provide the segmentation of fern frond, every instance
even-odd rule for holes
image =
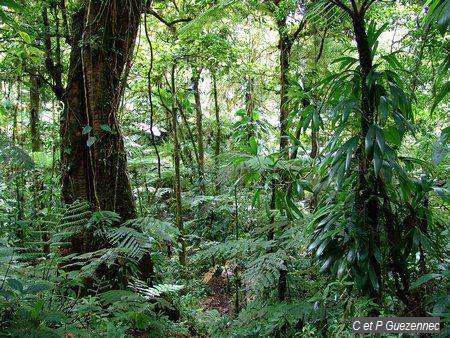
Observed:
[[[151,287],[139,280],[136,280],[128,286],[132,289],[132,290],[140,294],[147,299],[155,299],[159,297],[164,294],[177,292],[184,288],[184,285],[166,284],[161,284]]]

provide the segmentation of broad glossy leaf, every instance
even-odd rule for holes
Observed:
[[[82,134],[85,135],[89,133],[92,129],[93,128],[89,125],[87,125],[83,127]]]
[[[444,275],[435,273],[431,273],[433,274],[427,274],[420,277],[415,281],[411,284],[411,289],[415,289],[424,284],[432,280],[437,278],[444,277]]]
[[[92,136],[88,138],[87,143],[86,143],[88,147],[90,147],[95,143],[96,139],[96,138]]]

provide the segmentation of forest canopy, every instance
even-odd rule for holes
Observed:
[[[0,0],[0,337],[343,337],[352,335],[351,318],[364,316],[441,317],[441,337],[449,336],[449,140],[450,1],[442,0],[27,0]]]

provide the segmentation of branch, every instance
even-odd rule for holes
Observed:
[[[152,143],[157,159],[157,171],[159,180],[161,180],[161,160],[158,148],[155,141],[155,137],[153,129],[154,119],[154,112],[152,98],[152,93],[151,76],[153,69],[153,64],[154,58],[152,42],[149,36],[147,24],[147,13],[144,13],[144,23],[145,35],[150,48],[150,63],[148,73],[148,96],[150,108],[150,127],[151,139]]]
[[[184,22],[188,22],[192,20],[193,19],[188,17],[186,18],[180,18],[170,21],[168,21],[165,19],[158,13],[154,10],[154,9],[150,8],[148,9],[148,13],[155,17],[157,19],[162,23],[168,27],[169,29],[173,30],[174,28],[173,26],[178,23]]]
[[[59,63],[55,65],[52,55],[52,47],[50,33],[50,25],[47,10],[47,6],[48,5],[44,4],[42,10],[42,16],[44,27],[44,36],[45,58],[45,65],[47,70],[53,81],[53,84],[50,84],[51,87],[56,96],[60,100],[62,100],[64,91],[62,80],[61,68],[59,65]]]
[[[60,100],[63,98],[64,92],[63,88],[58,87],[54,84],[48,79],[46,78],[41,74],[25,69],[25,72],[30,75],[33,76],[37,77],[41,82],[49,86],[54,93],[56,97]]]
[[[64,36],[66,41],[70,46],[72,42],[71,40],[70,31],[67,15],[67,10],[65,2],[65,0],[61,0],[59,3],[59,6],[61,10],[62,16],[63,25],[64,31]]]
[[[346,12],[352,17],[354,14],[352,10],[347,6],[339,0],[328,0],[332,3],[340,8]]]
[[[351,6],[352,4],[353,11],[354,13],[358,13],[358,8],[356,3],[355,0],[350,0]]]
[[[168,21],[167,21],[160,15],[154,10],[150,8],[148,9],[148,13],[155,17],[157,19],[164,24],[170,28],[172,28]]]
[[[316,56],[315,63],[317,63],[320,59],[323,53],[324,42],[325,40],[326,34],[328,30],[328,28],[330,27],[326,26],[324,32],[323,36],[322,36],[318,55]]]
[[[363,16],[366,12],[375,1],[376,0],[365,0],[362,5],[361,12],[361,13]]]
[[[170,22],[169,21],[170,26],[172,26],[178,23],[184,22],[188,22],[192,21],[192,18],[188,17],[186,18],[182,18],[176,19]]]
[[[305,26],[306,24],[306,20],[302,20],[302,21],[299,25],[295,32],[293,33],[292,37],[292,41],[295,41]]]

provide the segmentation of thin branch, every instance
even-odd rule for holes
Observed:
[[[362,5],[361,12],[362,15],[364,15],[371,6],[375,1],[376,0],[365,0]]]
[[[292,39],[290,40],[295,41],[305,26],[306,24],[306,20],[302,20],[302,21],[299,25],[295,32],[293,33],[292,38]]]
[[[50,26],[47,9],[47,5],[44,3],[42,10],[42,16],[44,27],[44,36],[45,58],[45,65],[47,70],[53,81],[53,84],[50,85],[57,98],[60,100],[63,98],[64,88],[63,89],[62,79],[61,68],[57,62],[56,66],[52,55],[52,46],[50,34]]]
[[[354,13],[358,13],[358,8],[356,3],[355,0],[350,0],[350,2],[352,6],[352,8]]]
[[[188,22],[192,20],[193,19],[188,17],[184,18],[180,18],[170,21],[168,21],[152,8],[150,8],[146,11],[160,21],[162,23],[167,26],[170,30],[173,30],[175,24],[183,22]]]
[[[323,53],[323,50],[325,38],[329,27],[327,26],[326,26],[322,37],[321,40],[321,41],[318,54],[316,57],[315,62],[317,63],[320,59]]]
[[[151,74],[153,70],[153,64],[154,58],[152,42],[149,36],[147,24],[147,12],[144,15],[144,23],[145,35],[150,47],[150,64],[148,72],[148,94],[150,109],[150,130],[152,143],[157,159],[157,171],[159,180],[161,180],[161,160],[158,148],[155,141],[155,136],[153,131],[154,113],[152,98]]]
[[[351,16],[355,15],[354,14],[352,10],[347,6],[339,0],[328,0],[332,3],[340,8],[346,12]]]
[[[150,8],[149,8],[147,12],[149,14],[150,14],[160,21],[162,23],[170,28],[172,28],[168,21],[167,21],[159,14],[154,10]]]

